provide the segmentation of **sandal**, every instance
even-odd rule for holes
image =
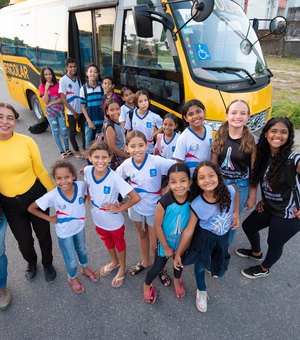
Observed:
[[[99,279],[98,275],[89,269],[90,273],[90,274],[84,272],[84,269],[82,269],[81,268],[80,273],[83,275],[89,278],[90,280],[90,281],[94,282],[98,282],[99,280]]]
[[[156,300],[157,296],[157,294],[154,288],[153,284],[151,284],[150,287],[149,295],[148,295],[144,293],[144,302],[151,304],[154,304]]]
[[[175,284],[174,286],[175,294],[177,299],[182,299],[184,297],[186,292],[185,291],[182,279],[180,279],[180,287],[178,288],[175,287]]]
[[[111,286],[115,288],[119,288],[124,283],[125,275],[125,271],[124,274],[122,277],[118,278],[117,277],[117,276],[114,277],[111,283]]]
[[[75,157],[80,160],[83,160],[84,158],[84,156],[79,152],[81,151],[77,151],[75,154]]]
[[[73,152],[69,149],[66,149],[65,152],[67,155],[68,156],[73,156]]]
[[[79,294],[83,293],[85,290],[83,286],[78,279],[76,281],[78,282],[73,282],[70,280],[68,280],[69,283],[74,293]]]
[[[61,158],[64,159],[68,158],[68,157],[67,153],[63,152],[61,152]]]
[[[138,261],[136,264],[131,267],[130,271],[130,275],[134,276],[138,274],[144,270],[146,268],[142,265],[141,261]]]
[[[100,272],[100,276],[105,277],[109,275],[112,271],[120,266],[118,263],[117,265],[113,267],[109,267],[109,264],[106,265],[102,267],[101,266]]]
[[[166,287],[170,286],[171,284],[171,279],[166,269],[163,270],[159,273],[159,277],[162,284]]]

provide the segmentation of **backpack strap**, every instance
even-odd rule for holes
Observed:
[[[134,111],[134,109],[130,109],[128,113],[129,118],[131,125],[131,131],[132,129],[132,123]]]

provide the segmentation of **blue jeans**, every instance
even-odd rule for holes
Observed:
[[[224,179],[225,184],[230,185],[228,184],[233,184],[237,186],[239,194],[239,212],[240,214],[243,210],[249,196],[250,180],[248,179],[231,179],[233,180],[228,179]],[[235,236],[236,230],[231,229],[228,241],[229,246],[233,241]]]
[[[85,244],[85,228],[77,234],[67,238],[58,238],[58,243],[62,253],[66,267],[69,279],[73,279],[77,277],[78,273],[76,261],[76,254],[77,254],[81,267],[88,267],[88,258],[86,249]]]
[[[7,226],[7,222],[4,214],[3,213],[2,220],[0,226],[0,288],[2,288],[6,287],[7,283],[7,267],[8,263],[6,254],[5,253],[5,237]]]
[[[47,114],[47,119],[50,125],[52,132],[53,137],[56,144],[58,148],[60,153],[64,152],[64,150],[69,149],[69,145],[68,132],[66,125],[65,117],[52,117],[48,115]],[[60,136],[60,134],[62,137],[65,148],[64,149],[61,143]]]
[[[103,124],[95,124],[96,129],[92,129],[89,127],[87,122],[86,121],[85,130],[85,142],[87,147],[95,140],[96,136],[96,134],[100,134],[102,132]]]
[[[200,262],[196,262],[194,266],[194,271],[197,287],[198,290],[202,291],[206,291],[205,276],[205,269],[204,265]]]

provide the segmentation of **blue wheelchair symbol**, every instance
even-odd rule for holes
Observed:
[[[202,60],[209,60],[211,59],[208,48],[207,44],[195,44],[194,47],[199,59]]]

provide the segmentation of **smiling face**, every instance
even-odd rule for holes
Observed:
[[[188,110],[185,116],[183,117],[186,122],[191,126],[189,127],[196,129],[202,127],[203,122],[205,118],[205,111],[198,106],[196,105],[192,105]]]
[[[109,154],[106,150],[95,150],[89,157],[89,159],[93,166],[94,166],[95,174],[101,174],[106,173],[108,167],[111,160],[111,156]]]
[[[173,136],[174,132],[177,127],[177,125],[173,119],[169,118],[165,118],[163,121],[163,126],[162,126],[164,134],[167,136]]]
[[[289,131],[287,126],[282,122],[278,122],[271,127],[270,128],[265,134],[265,137],[268,141],[271,153],[273,156],[278,152],[283,145],[285,145],[288,139],[289,135]]]
[[[217,174],[214,170],[214,169],[209,166],[203,166],[199,168],[197,175],[197,182],[198,186],[202,189],[204,193],[212,193],[217,187],[219,183]]]
[[[135,163],[140,164],[142,163],[145,157],[146,152],[148,147],[147,143],[141,138],[137,137],[133,137],[128,143],[127,146],[127,150],[130,155],[130,156],[134,158]]]
[[[187,195],[189,189],[190,183],[189,177],[188,177],[187,173],[182,171],[177,171],[179,172],[171,172],[169,176],[169,180],[168,182],[170,190],[172,191],[176,199],[179,200],[183,198]]]
[[[109,117],[112,120],[117,123],[119,123],[120,111],[120,107],[118,103],[110,103],[106,111],[106,113]]]
[[[44,72],[44,76],[47,82],[50,83],[51,83],[53,79],[51,71],[49,69],[45,69]]]
[[[76,63],[68,63],[66,67],[67,71],[67,73],[71,78],[76,76],[77,71],[77,67]]]
[[[241,128],[245,126],[247,122],[250,117],[250,114],[248,106],[243,102],[239,101],[235,101],[237,102],[232,103],[229,108],[227,113],[226,116],[227,121],[230,128]]]
[[[14,129],[15,129],[16,125],[16,118],[14,113],[9,109],[5,107],[0,107],[0,140],[6,140],[12,137]]]
[[[113,92],[114,86],[111,80],[109,79],[104,79],[102,83],[102,86],[106,94],[111,94]]]
[[[56,168],[54,178],[55,181],[57,186],[61,188],[62,192],[68,194],[66,193],[71,193],[74,189],[73,183],[75,179],[75,176],[71,173],[69,169],[64,167],[59,167],[61,168]]]
[[[132,106],[134,103],[134,94],[131,90],[127,89],[128,90],[125,90],[122,98],[124,101],[128,106]]]
[[[97,82],[99,73],[98,72],[97,68],[93,66],[90,66],[87,71],[86,76],[87,74],[88,81],[93,83]]]

